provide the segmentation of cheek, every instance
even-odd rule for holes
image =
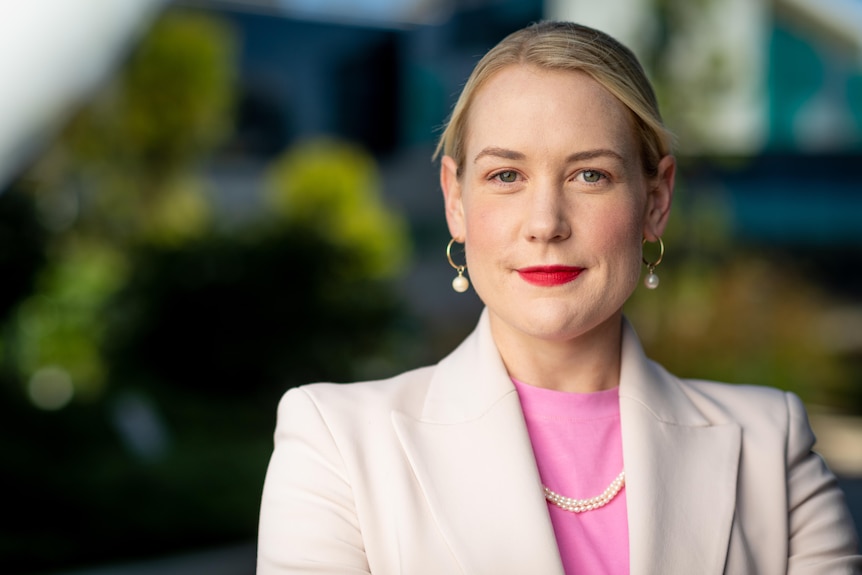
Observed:
[[[630,204],[618,206],[616,210],[606,213],[602,222],[594,229],[596,233],[594,237],[602,244],[594,246],[595,250],[602,253],[609,274],[608,279],[628,296],[635,287],[640,276],[641,264],[641,243],[643,235],[643,227],[642,216],[638,210],[638,206]]]
[[[464,201],[464,217],[467,245],[472,245],[477,248],[482,247],[483,251],[489,247],[505,243],[506,231],[511,228],[511,215],[503,203],[496,203],[492,201],[481,201]]]
[[[595,232],[596,239],[600,241],[607,250],[618,252],[624,256],[628,252],[638,252],[643,233],[643,206],[636,202],[622,202],[615,205],[610,205],[598,212],[592,220],[592,227]]]

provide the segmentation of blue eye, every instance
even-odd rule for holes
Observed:
[[[507,170],[498,173],[494,176],[502,182],[507,183],[514,183],[517,179],[517,173],[511,170]]]

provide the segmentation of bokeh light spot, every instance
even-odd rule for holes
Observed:
[[[62,409],[70,402],[74,394],[74,388],[71,378],[67,372],[61,368],[54,366],[48,366],[40,369],[33,374],[28,385],[28,392],[31,402],[40,409],[51,411]]]

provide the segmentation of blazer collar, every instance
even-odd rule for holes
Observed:
[[[723,574],[736,502],[736,485],[741,446],[741,430],[736,423],[710,422],[688,395],[692,388],[647,358],[631,325],[624,321],[620,386],[621,423],[626,482],[630,543],[631,575],[675,573]]]
[[[421,417],[424,422],[453,423],[470,421],[480,417],[499,401],[516,392],[492,336],[487,307],[482,313],[475,329],[457,348],[437,365],[432,377]]]
[[[442,534],[466,573],[491,572],[504,561],[506,572],[532,572],[562,575],[563,570],[519,400],[491,335],[488,313],[485,309],[474,332],[434,369],[421,414],[392,413],[393,424]],[[633,328],[624,320],[621,354],[620,398],[629,526],[631,575],[675,572],[722,573],[735,505],[735,486],[742,434],[736,424],[712,425],[688,396],[682,382],[646,358]]]
[[[620,382],[620,397],[643,406],[656,420],[675,425],[700,427],[710,425],[708,421],[685,393],[680,380],[652,361],[646,356],[636,332],[628,320],[624,318],[622,329]]]
[[[496,403],[508,395],[516,392],[492,336],[487,307],[482,313],[475,329],[452,353],[439,362],[432,376],[420,419],[427,422],[446,423],[457,423],[479,418]],[[680,380],[646,357],[636,332],[627,319],[623,318],[621,349],[620,397],[642,405],[655,419],[669,424],[700,427],[710,424],[684,392]]]
[[[475,330],[451,353],[439,362],[432,376],[421,417],[424,422],[453,423],[468,421],[480,417],[497,402],[515,390],[491,333],[487,307],[482,312]],[[710,424],[684,392],[679,380],[647,357],[632,325],[624,317],[622,333],[620,376],[620,397],[640,404],[658,420],[671,424],[700,427]]]
[[[420,417],[398,412],[392,414],[393,425],[438,526],[464,573],[536,573],[559,575],[564,573],[518,397],[491,336],[487,314],[484,310],[475,331],[453,352],[439,363],[432,376]]]

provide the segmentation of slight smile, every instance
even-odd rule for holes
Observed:
[[[585,268],[566,266],[536,266],[532,267],[522,268],[517,270],[522,279],[531,284],[538,286],[556,286],[565,284],[574,281]]]

